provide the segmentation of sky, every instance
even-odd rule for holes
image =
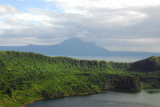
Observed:
[[[95,42],[98,46],[114,51],[127,51],[150,52],[160,52],[160,0],[0,0],[0,46],[22,46],[30,44],[39,45],[48,45],[57,44],[62,42],[67,39],[71,38],[76,37],[88,42]]]

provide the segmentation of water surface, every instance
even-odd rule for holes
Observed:
[[[29,104],[25,106],[28,107],[160,107],[160,89],[147,89],[149,90],[144,90],[139,93],[126,93],[109,91],[100,93],[101,94],[97,94],[82,96],[73,96],[60,98],[54,99],[45,100],[37,101],[32,104]]]

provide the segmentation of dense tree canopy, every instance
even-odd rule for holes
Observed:
[[[20,106],[25,103],[40,99],[49,98],[53,98],[65,96],[76,95],[82,95],[86,93],[98,93],[105,89],[116,89],[127,90],[133,92],[139,91],[143,88],[150,88],[154,87],[159,88],[160,86],[160,57],[153,57],[140,61],[133,63],[126,63],[112,62],[92,60],[79,60],[71,58],[65,57],[52,57],[46,56],[39,54],[27,52],[4,51],[0,51],[0,106],[12,107],[16,107]]]

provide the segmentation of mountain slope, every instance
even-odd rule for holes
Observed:
[[[96,44],[88,42],[85,42],[77,38],[73,38],[71,39],[65,40],[63,43],[55,45],[35,45],[19,46],[2,46],[1,45],[0,50],[12,50],[24,52],[34,52],[43,54],[48,55],[55,55],[72,56],[98,56],[109,55],[109,52],[105,49],[97,46]]]
[[[154,56],[160,56],[160,53],[156,53],[142,52],[133,52],[115,51],[110,51],[101,47],[98,46],[94,43],[89,42],[85,42],[77,38],[73,38],[66,40],[60,44],[54,45],[36,45],[18,46],[0,46],[0,50],[7,51],[12,50],[24,52],[34,52],[46,55],[50,55],[67,56],[143,56],[147,57]]]
[[[140,61],[135,62],[131,64],[130,69],[132,71],[147,72],[156,71],[160,71],[160,57],[154,56],[151,57]]]

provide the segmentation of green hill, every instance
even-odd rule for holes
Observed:
[[[17,107],[22,106],[22,104],[26,103],[40,99],[51,98],[55,98],[64,96],[77,95],[82,95],[87,93],[89,94],[94,93],[98,93],[105,89],[116,89],[127,90],[131,92],[135,92],[139,91],[143,88],[160,88],[160,75],[159,62],[159,58],[157,57],[150,58],[139,62],[131,63],[126,63],[112,62],[92,60],[93,61],[85,60],[79,60],[71,58],[65,57],[53,57],[45,56],[40,54],[24,52],[6,51],[0,51],[0,106],[11,107]],[[145,65],[149,63],[147,66],[151,65],[153,69],[146,69]],[[144,66],[143,72],[132,72],[135,71],[142,71],[140,66]],[[152,64],[157,66],[157,68],[153,68]],[[153,70],[157,72],[148,72]],[[153,61],[148,62],[149,59]]]
[[[159,71],[158,70],[160,71],[160,58],[156,56],[152,56],[152,57],[139,61],[136,62],[132,64],[131,63],[130,70],[142,72]]]

